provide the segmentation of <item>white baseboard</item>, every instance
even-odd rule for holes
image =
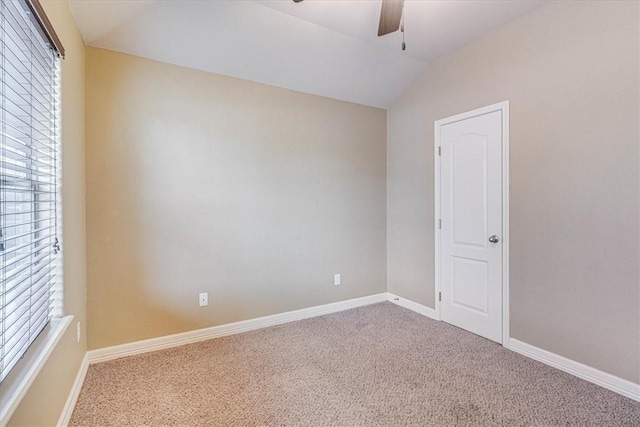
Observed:
[[[82,387],[89,365],[88,355],[86,352],[82,361],[75,379],[57,425],[59,427],[66,427],[70,420]]]
[[[510,338],[507,348],[518,353],[568,373],[577,377],[595,384],[620,394],[636,401],[640,401],[640,385],[575,361],[528,344],[512,338]]]
[[[387,297],[388,301],[413,311],[424,316],[435,320],[439,320],[435,310],[431,308],[417,303],[407,299],[405,299],[391,293],[387,293]]]
[[[372,304],[387,301],[387,293],[382,293],[369,296],[342,301],[253,319],[192,331],[129,343],[88,351],[88,359],[90,364],[112,360],[128,356],[164,349],[211,339],[250,331],[291,322],[323,315]]]

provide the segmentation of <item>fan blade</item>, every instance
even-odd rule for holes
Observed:
[[[304,0],[292,0],[297,3],[302,1]]]
[[[382,4],[378,32],[378,36],[382,36],[396,31],[399,29],[402,15],[404,0],[382,0]]]

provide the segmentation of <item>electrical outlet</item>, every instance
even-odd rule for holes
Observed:
[[[336,286],[341,284],[341,275],[339,274],[335,274],[334,277],[334,285],[336,285]]]
[[[76,333],[77,343],[80,343],[81,339],[81,324],[82,323],[78,322],[77,323]]]
[[[200,293],[199,296],[199,305],[200,307],[207,306],[208,304],[208,293],[204,292],[206,293]]]

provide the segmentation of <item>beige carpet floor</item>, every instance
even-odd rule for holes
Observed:
[[[390,303],[383,303],[256,331],[94,365],[90,367],[70,425],[97,425],[274,426],[640,426],[640,404],[602,388],[507,350],[499,345],[444,323],[433,321]]]

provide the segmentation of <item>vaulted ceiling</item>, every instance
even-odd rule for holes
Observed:
[[[70,4],[79,29],[86,44],[170,63],[337,99],[383,108],[389,107],[409,85],[428,61],[460,47],[542,4],[544,0],[406,0],[404,9],[406,50],[401,50],[402,35],[399,31],[380,38],[376,36],[380,9],[380,0],[308,0],[298,3],[287,0],[72,0]]]

